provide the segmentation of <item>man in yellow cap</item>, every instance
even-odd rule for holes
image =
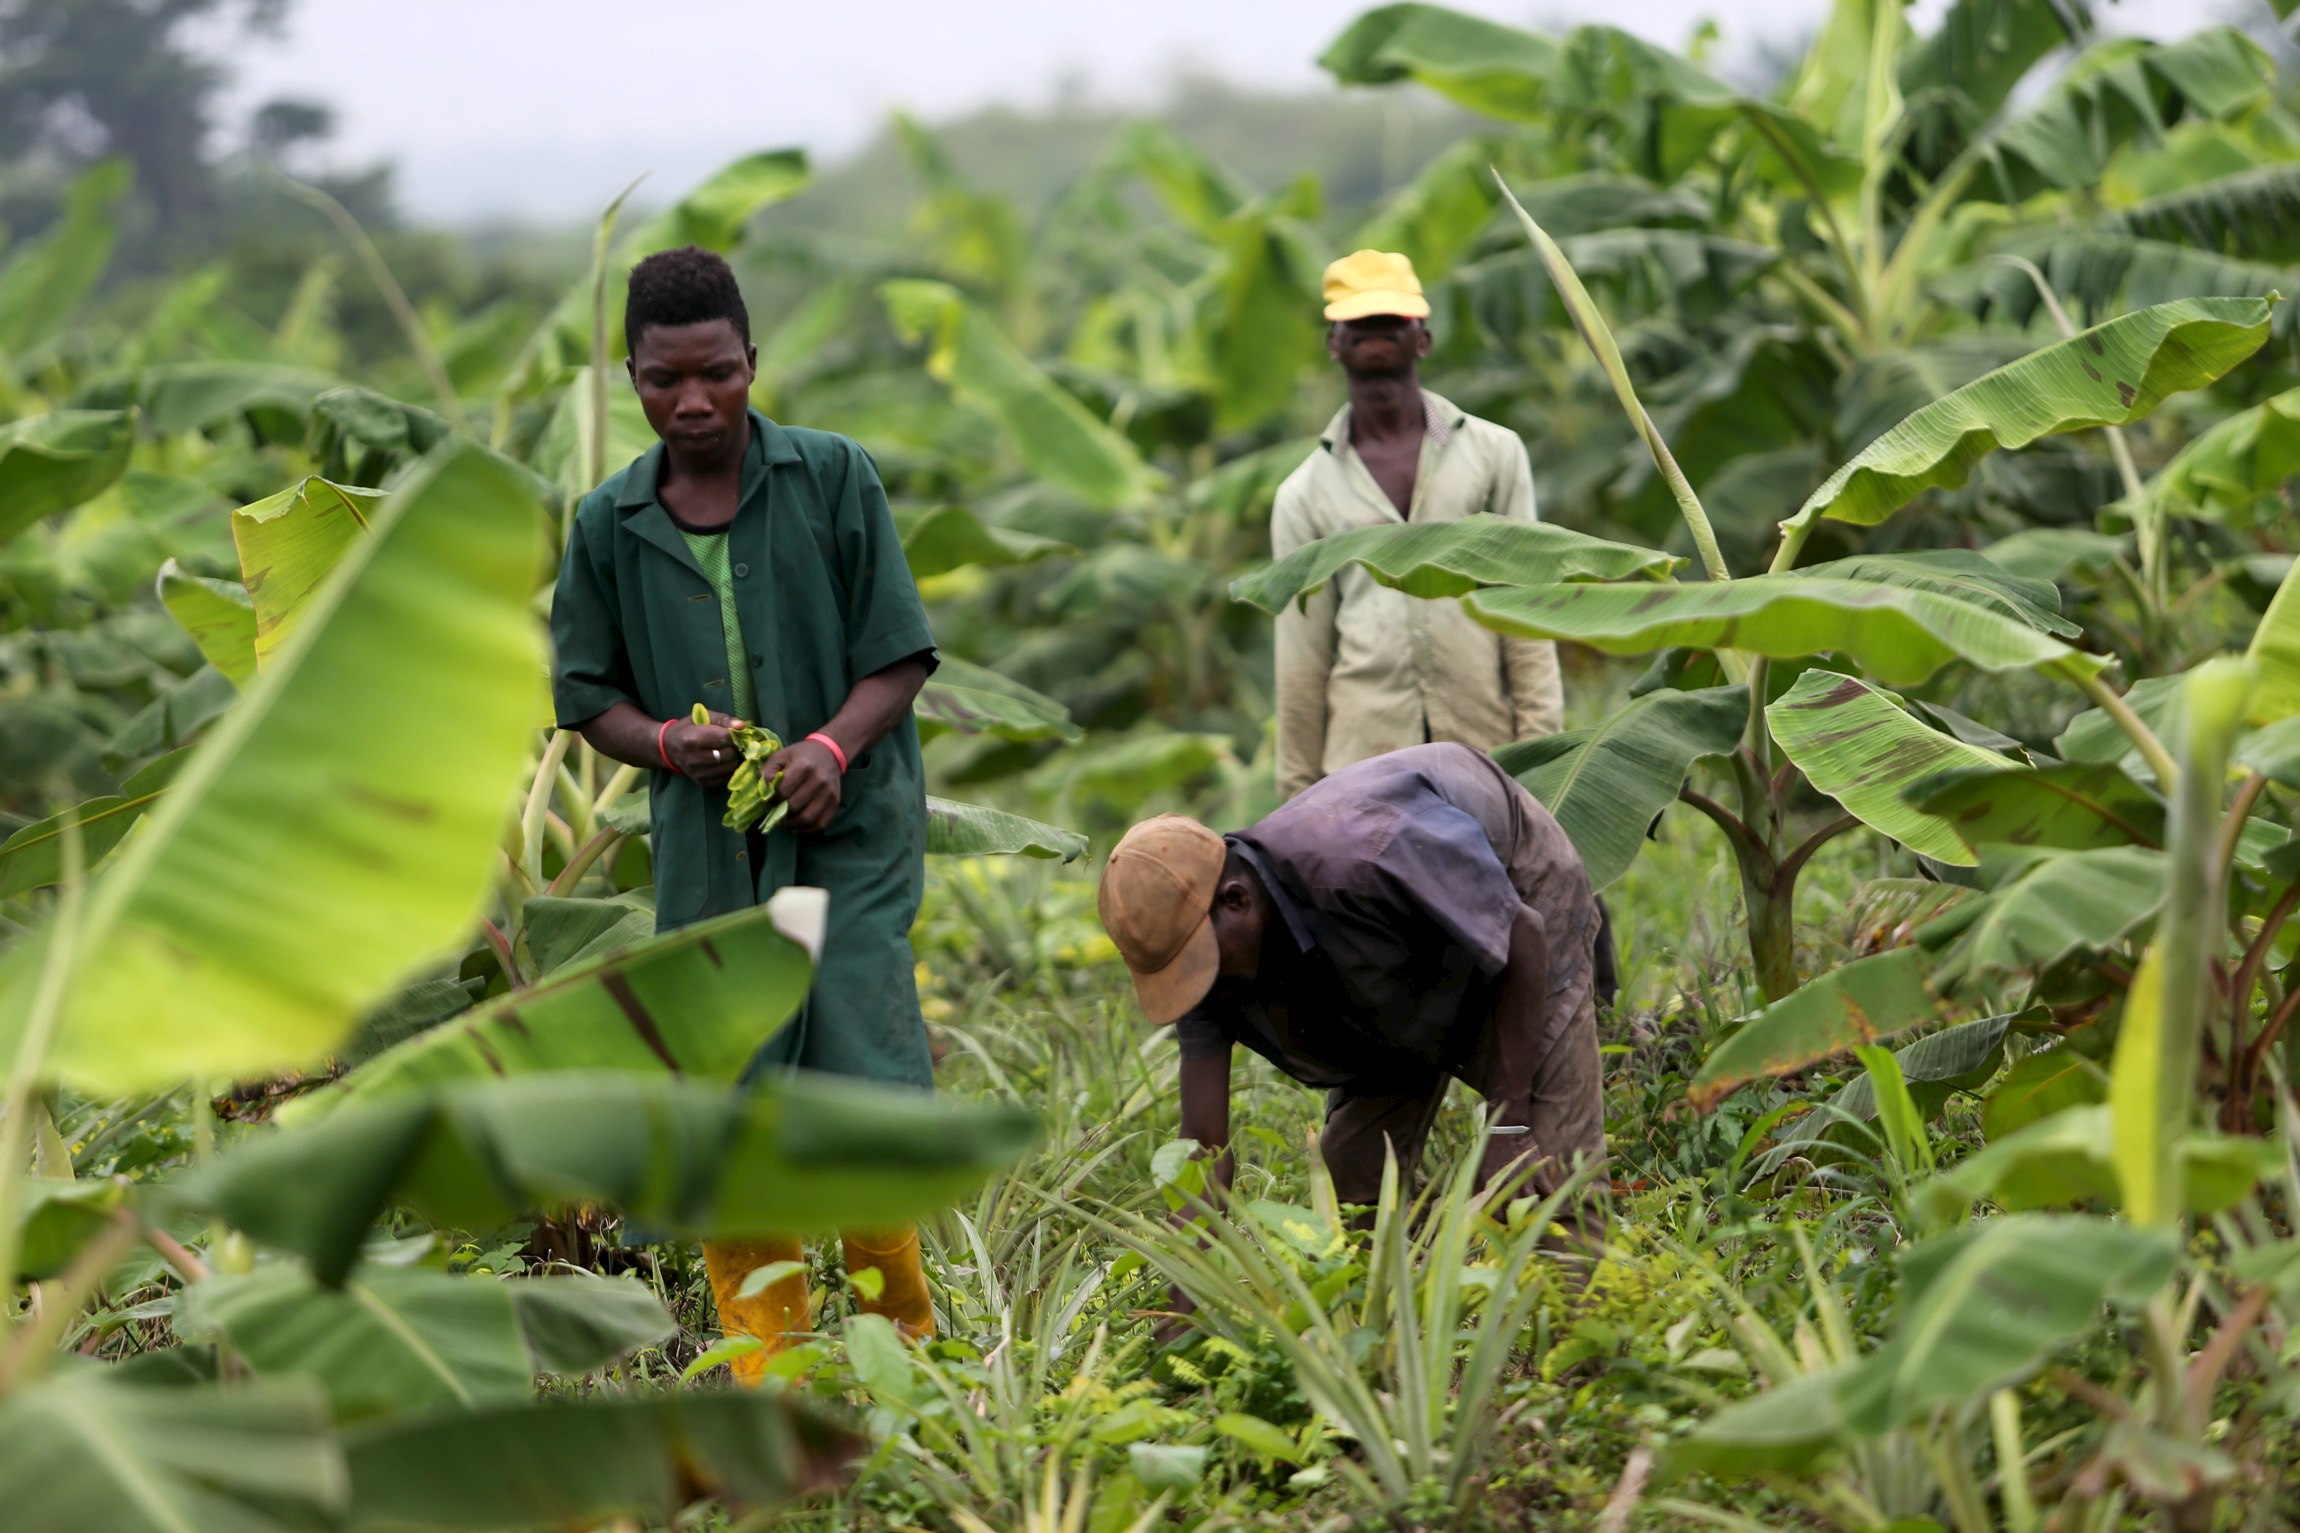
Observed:
[[[1545,1189],[1577,1162],[1595,1167],[1605,1158],[1593,967],[1599,912],[1579,855],[1546,809],[1486,755],[1450,743],[1411,747],[1335,771],[1251,828],[1223,838],[1185,815],[1164,815],[1133,827],[1112,854],[1101,881],[1098,908],[1152,1023],[1176,1025],[1181,1049],[1181,1133],[1217,1156],[1216,1181],[1229,1185],[1229,1074],[1234,1045],[1242,1043],[1300,1082],[1329,1091],[1321,1150],[1340,1201],[1364,1205],[1378,1200],[1386,1155],[1394,1150],[1403,1177],[1412,1174],[1452,1077],[1486,1097],[1492,1118],[1480,1172],[1486,1182],[1529,1155]],[[1587,1201],[1566,1220],[1586,1238],[1602,1231],[1600,1205]]]
[[[1554,733],[1562,726],[1562,696],[1553,644],[1502,637],[1468,619],[1456,602],[1422,600],[1382,586],[1354,567],[1302,604],[1290,604],[1276,621],[1277,786],[1287,798],[1339,768],[1381,753],[1429,741],[1455,741],[1484,752],[1515,740]],[[1473,417],[1418,384],[1418,362],[1430,351],[1429,304],[1406,256],[1362,249],[1328,266],[1324,281],[1329,352],[1346,374],[1349,399],[1309,456],[1277,491],[1272,524],[1273,553],[1280,559],[1308,542],[1364,526],[1451,521],[1479,513],[1533,520],[1537,512],[1529,463],[1522,440],[1505,428]]]

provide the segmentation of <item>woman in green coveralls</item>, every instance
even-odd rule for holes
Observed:
[[[755,366],[746,310],[731,269],[716,254],[690,247],[649,256],[631,271],[625,325],[631,377],[659,443],[577,505],[552,610],[555,716],[612,759],[652,769],[651,842],[659,932],[754,905],[788,884],[828,891],[828,926],[814,988],[799,1017],[762,1049],[752,1069],[793,1066],[931,1088],[932,1068],[907,937],[921,899],[926,820],[921,753],[910,705],[936,662],[933,640],[873,463],[856,442],[832,433],[782,426],[747,407]],[[804,1270],[747,1299],[736,1294],[750,1270],[801,1255],[795,1239],[706,1242],[705,1253],[724,1328],[762,1342],[734,1365],[738,1377],[756,1383],[772,1353],[809,1328]],[[885,1282],[874,1308],[916,1335],[933,1330],[915,1230],[847,1233],[848,1268],[878,1267]],[[761,768],[790,808],[781,828],[765,836],[723,828],[728,783],[739,760],[728,726],[756,721],[788,743]],[[714,722],[690,722],[699,701]]]

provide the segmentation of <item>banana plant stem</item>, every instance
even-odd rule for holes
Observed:
[[[2124,700],[2093,671],[2064,661],[2051,667],[2088,696],[2133,743],[2158,779],[2160,788],[2168,795],[2177,789],[2179,769],[2165,746]]]
[[[66,816],[59,839],[63,878],[40,976],[11,1067],[0,1124],[0,1297],[13,1294],[21,1252],[22,1230],[19,1213],[30,1148],[30,1115],[41,1066],[62,1010],[78,944],[85,898],[84,845],[77,817]],[[16,1323],[0,1303],[0,1326],[12,1331]]]
[[[273,176],[283,193],[318,210],[326,216],[357,255],[394,316],[451,425],[461,428],[459,406],[453,382],[421,319],[390,270],[381,253],[354,215],[330,194],[273,171]]]
[[[586,445],[587,485],[596,485],[606,478],[609,446],[608,433],[609,388],[606,374],[611,350],[606,296],[608,281],[610,247],[622,205],[645,177],[644,173],[630,182],[607,206],[596,225],[591,276],[590,376],[589,380],[590,428]]]

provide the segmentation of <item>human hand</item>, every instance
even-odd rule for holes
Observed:
[[[741,761],[740,751],[733,745],[730,729],[741,722],[725,713],[712,710],[708,726],[681,719],[673,722],[661,734],[662,753],[676,769],[702,786],[714,788],[725,785]]]
[[[821,742],[803,739],[790,744],[766,759],[758,768],[775,796],[789,805],[785,824],[794,831],[812,833],[825,829],[843,801],[842,772],[834,755]]]

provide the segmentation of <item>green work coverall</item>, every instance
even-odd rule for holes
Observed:
[[[907,937],[921,901],[926,814],[916,722],[908,718],[848,766],[840,809],[821,834],[768,833],[761,867],[754,866],[753,838],[721,826],[727,795],[664,769],[651,773],[651,845],[659,933],[749,906],[794,883],[829,891],[826,942],[808,1006],[761,1054],[757,1065],[785,1064],[930,1088],[933,1074]],[[860,678],[933,649],[932,636],[873,462],[855,441],[832,433],[780,426],[755,411],[726,558],[761,724],[792,742],[824,726]],[[573,728],[624,700],[657,719],[686,718],[696,703],[732,712],[728,645],[716,590],[656,493],[664,450],[659,443],[577,505],[553,604],[554,704],[560,727]]]

